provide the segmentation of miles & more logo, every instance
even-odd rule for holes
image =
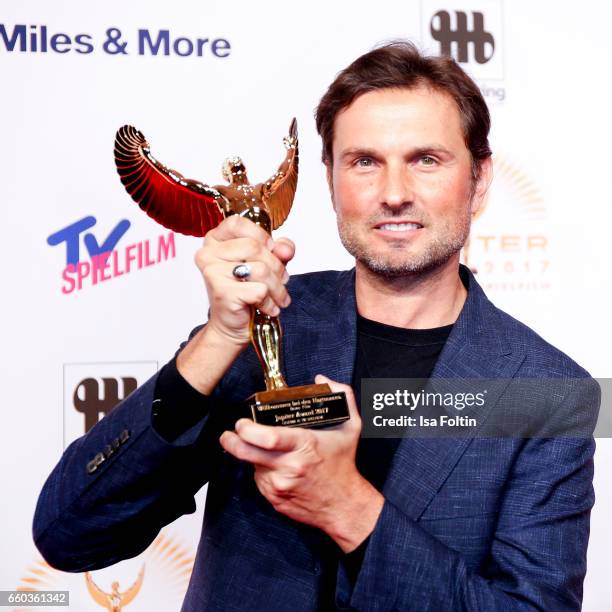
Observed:
[[[101,243],[93,232],[87,232],[98,222],[94,216],[87,216],[49,235],[46,242],[51,246],[65,245],[66,263],[61,275],[62,282],[61,293],[68,294],[108,281],[176,257],[175,236],[173,232],[161,235],[155,240],[148,239],[127,245],[122,249],[118,248],[118,244],[131,226],[128,220],[121,220]],[[89,258],[84,258],[82,247],[83,245]]]
[[[127,39],[119,27],[107,27],[104,38],[96,43],[93,35],[85,33],[70,34],[63,32],[52,32],[47,25],[32,25],[18,24],[12,26],[0,23],[0,52],[16,52],[36,54],[53,52],[61,55],[72,53],[87,55],[99,50],[108,55],[119,56],[135,55],[144,56],[162,56],[227,58],[231,52],[231,42],[224,38],[217,38],[193,36],[176,36],[167,29],[152,31],[148,29],[138,29],[134,37]]]

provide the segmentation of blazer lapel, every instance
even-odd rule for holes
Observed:
[[[494,383],[487,387],[487,400],[478,420],[480,424],[484,421],[524,359],[525,354],[512,351],[506,339],[501,320],[497,312],[467,268],[461,266],[460,274],[468,289],[466,302],[432,373],[433,379],[495,379]],[[398,447],[384,489],[385,496],[415,521],[419,518],[449,475],[475,435],[476,431],[461,438],[404,438]]]
[[[334,380],[351,385],[356,347],[356,333],[355,272],[351,270],[343,272],[329,272],[330,279],[322,279],[316,284],[301,287],[299,296],[292,291],[292,295],[298,311],[284,326],[284,361],[287,383],[291,386],[312,384],[316,374],[322,374]]]

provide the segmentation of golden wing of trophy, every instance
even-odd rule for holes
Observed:
[[[223,218],[232,214],[244,214],[249,209],[261,208],[269,215],[272,230],[283,224],[291,208],[297,185],[298,169],[297,123],[294,117],[291,124],[289,134],[283,141],[287,151],[286,157],[272,177],[264,183],[251,185],[248,181],[243,163],[239,157],[232,157],[225,161],[224,174],[230,185],[209,186],[195,180],[186,178],[180,173],[165,166],[151,154],[150,147],[143,134],[134,127],[127,125],[120,128],[116,134],[114,153],[116,167],[122,182],[129,194],[150,217],[171,230],[189,235],[201,236],[221,222]]]
[[[149,145],[142,133],[132,126],[126,125],[118,130],[115,139],[114,156],[118,173],[123,184],[130,195],[147,214],[160,224],[174,231],[189,235],[203,236],[211,229],[217,226],[223,218],[222,207],[226,207],[228,203],[223,195],[217,190],[195,180],[185,178],[182,174],[165,166],[151,154]]]
[[[101,589],[93,580],[90,573],[86,571],[85,576],[87,588],[92,598],[100,605],[104,607],[108,610],[109,608],[109,595]]]
[[[262,200],[269,213],[271,220],[272,229],[278,228],[286,219],[291,209],[297,187],[299,155],[297,129],[297,122],[294,117],[289,128],[289,136],[285,137],[283,141],[287,151],[286,158],[279,167],[276,173],[261,186]]]
[[[140,590],[143,582],[145,569],[144,563],[134,583],[124,592],[120,593],[122,605],[128,605],[136,597]]]

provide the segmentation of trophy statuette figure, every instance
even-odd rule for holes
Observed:
[[[296,192],[298,173],[298,151],[297,122],[293,118],[288,135],[283,141],[286,149],[285,158],[275,173],[265,182],[254,184],[249,182],[243,160],[237,156],[228,157],[223,164],[222,173],[228,184],[211,187],[198,181],[186,178],[176,171],[168,168],[153,157],[144,135],[134,127],[127,125],[120,128],[116,134],[114,153],[117,170],[123,185],[142,210],[160,224],[176,232],[196,236],[203,236],[225,218],[236,214],[249,219],[269,233],[280,226],[288,216]],[[271,425],[314,427],[336,424],[349,419],[349,413],[344,393],[333,393],[327,384],[314,384],[289,388],[282,374],[281,346],[282,332],[279,318],[268,315],[252,306],[250,325],[251,341],[263,368],[266,391],[256,393],[248,399],[251,416],[256,422]],[[235,267],[233,273],[237,280],[247,280],[250,271],[247,263]]]
[[[92,598],[100,605],[106,608],[107,612],[121,612],[123,608],[133,601],[140,591],[144,578],[145,566],[143,565],[135,582],[125,591],[119,591],[119,582],[115,581],[112,584],[110,593],[103,591],[94,581],[89,571],[85,573],[85,577],[87,588]]]

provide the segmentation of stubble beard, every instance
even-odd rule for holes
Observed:
[[[349,253],[361,264],[375,275],[388,279],[397,279],[402,277],[418,275],[430,272],[444,265],[462,249],[469,235],[471,222],[469,212],[454,226],[443,226],[436,234],[424,247],[420,252],[409,253],[410,244],[408,240],[400,239],[390,242],[389,248],[385,251],[377,251],[359,232],[353,223],[347,222],[344,218],[338,217],[337,222],[339,234],[342,243]],[[365,227],[371,227],[381,219],[371,222],[367,222]]]

